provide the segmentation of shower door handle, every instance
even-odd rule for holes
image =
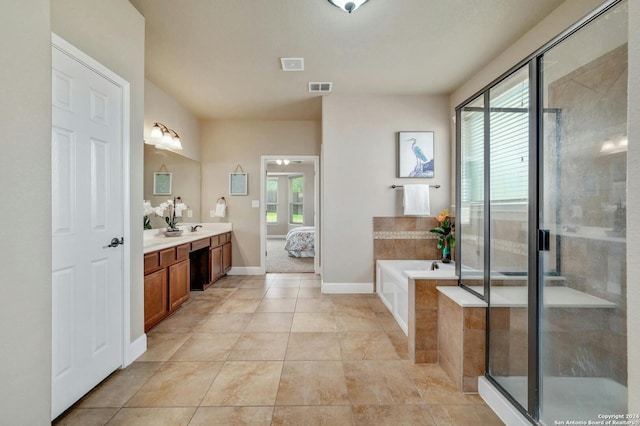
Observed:
[[[550,249],[550,234],[549,230],[545,229],[538,229],[538,251],[549,251]]]

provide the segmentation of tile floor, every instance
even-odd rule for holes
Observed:
[[[319,277],[312,274],[268,274],[264,276],[227,276],[204,292],[193,292],[186,305],[148,332],[148,351],[129,367],[115,373],[93,390],[57,421],[56,425],[332,425],[499,425],[503,424],[478,396],[459,394],[441,368],[434,364],[415,365],[408,358],[406,337],[376,295],[321,295]]]

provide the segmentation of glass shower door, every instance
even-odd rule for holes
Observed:
[[[542,166],[540,182],[542,217],[541,228],[549,231],[549,250],[541,252],[542,305],[540,323],[540,358],[541,422],[552,426],[555,421],[578,420],[601,420],[600,415],[627,413],[626,264],[627,104],[627,5],[624,1],[545,53],[541,59],[543,105]]]

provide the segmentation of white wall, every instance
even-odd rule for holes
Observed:
[[[251,200],[261,200],[260,183],[261,155],[286,155],[290,157],[297,155],[319,155],[320,147],[320,124],[315,121],[263,121],[221,120],[203,122],[201,126],[202,147],[202,222],[221,220],[209,218],[209,211],[214,210],[217,199],[223,195],[228,202],[227,217],[221,221],[233,223],[233,268],[260,268],[260,208],[251,208]],[[229,173],[233,172],[239,163],[248,175],[248,196],[229,196]]]
[[[130,109],[131,113],[130,128],[130,165],[131,241],[127,242],[131,245],[131,337],[133,341],[144,334],[142,230],[141,226],[143,191],[143,142],[144,98],[144,19],[134,7],[126,0],[51,0],[51,30],[126,80],[130,83]]]
[[[636,1],[629,1],[629,46],[628,55],[629,60],[628,85],[628,137],[629,143],[627,157],[627,180],[635,184],[628,185],[627,204],[627,304],[628,389],[629,401],[628,413],[640,413],[640,344],[640,308],[640,281],[636,278],[640,276],[640,221],[634,220],[640,213],[640,181],[640,168],[636,165],[640,164],[640,30],[640,3]]]
[[[449,193],[452,182],[450,178],[450,132],[449,99],[445,96],[363,96],[343,97],[331,95],[323,98],[322,208],[323,212],[322,235],[323,281],[328,284],[373,283],[373,216],[402,216],[401,194],[389,186],[393,184],[416,183],[441,184],[441,189],[431,189],[431,214],[435,215],[450,205]],[[435,131],[435,177],[431,179],[396,179],[397,131]]]
[[[150,132],[155,122],[160,122],[178,133],[184,150],[174,151],[178,154],[184,156],[193,160],[200,161],[200,141],[199,124],[198,119],[180,104],[149,80],[145,80],[144,105],[144,139],[148,141]]]
[[[50,13],[49,0],[10,0],[3,2],[0,18],[0,79],[2,86],[0,101],[0,119],[3,135],[0,159],[0,177],[4,216],[11,216],[11,221],[0,226],[0,280],[2,291],[0,304],[0,423],[15,425],[49,424],[50,420],[51,382],[51,202],[51,74]]]

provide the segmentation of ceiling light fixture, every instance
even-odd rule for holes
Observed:
[[[155,145],[158,149],[181,150],[183,149],[180,139],[179,135],[173,130],[161,123],[156,122],[152,128],[150,132],[150,144]]]
[[[275,160],[277,165],[288,165],[290,162],[291,161],[287,159],[281,160],[282,159],[278,159],[276,160]]]
[[[369,0],[327,0],[332,4],[337,7],[349,13],[351,13],[357,9],[363,4]]]

